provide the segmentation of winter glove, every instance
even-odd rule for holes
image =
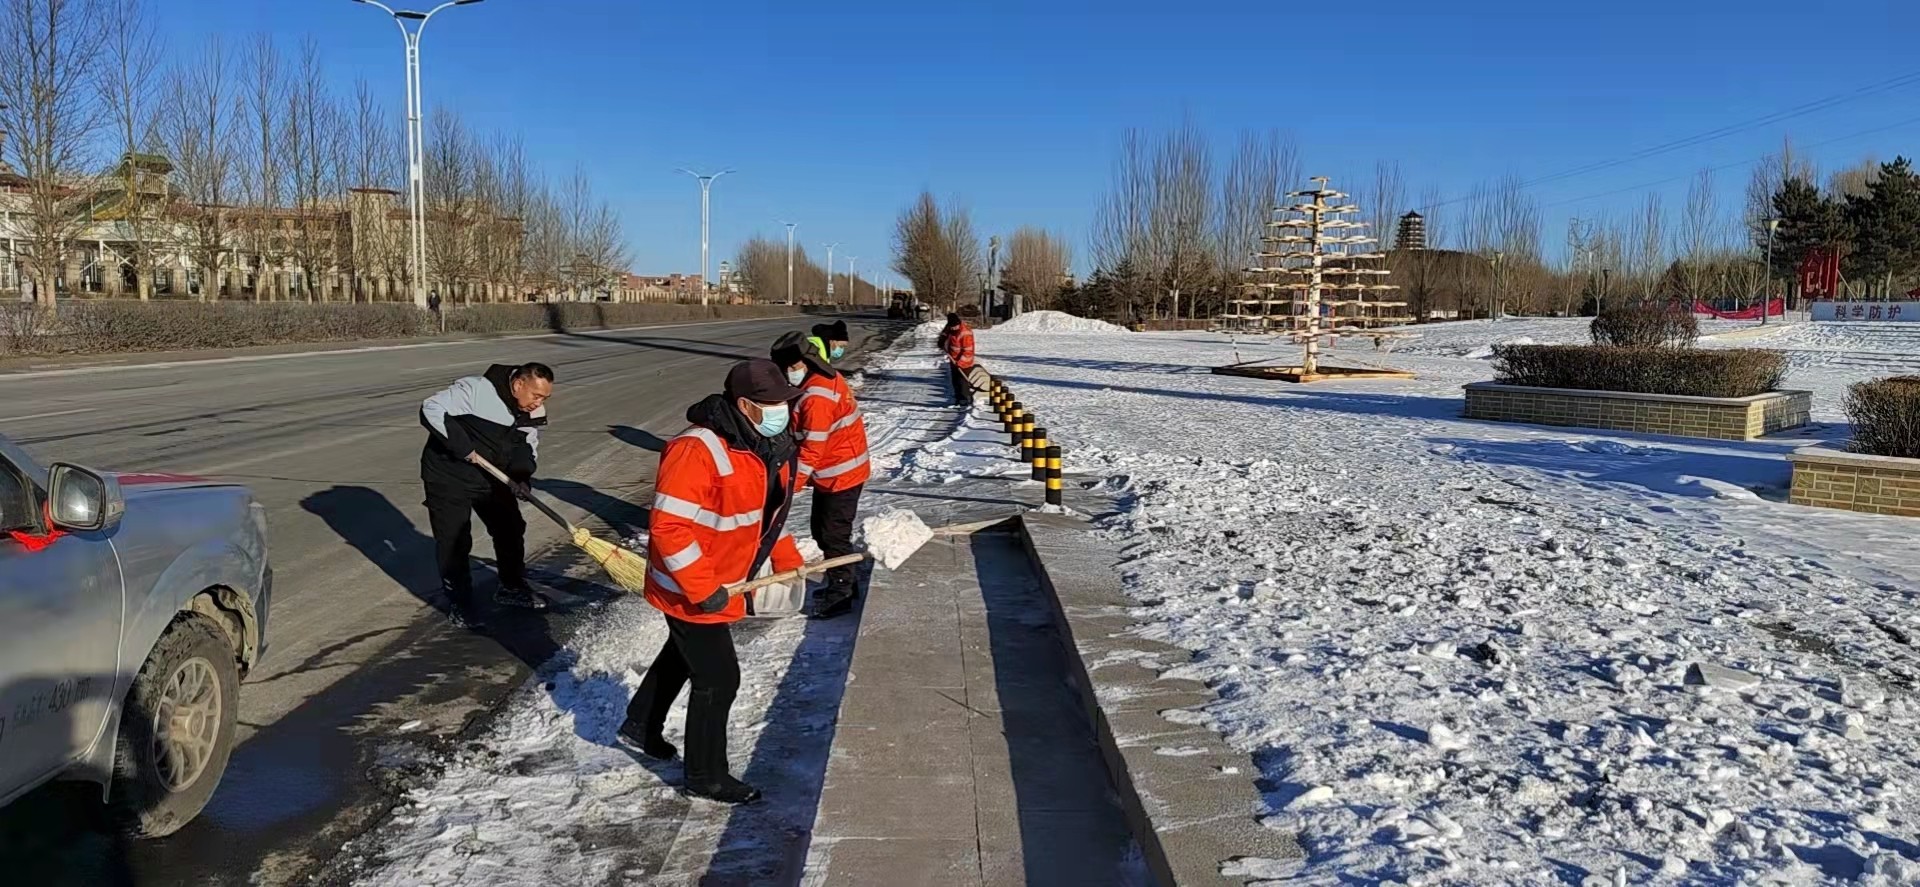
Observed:
[[[701,612],[708,614],[715,614],[721,612],[728,604],[730,596],[723,586],[699,602],[697,606]]]
[[[521,501],[531,501],[532,488],[529,481],[512,481],[509,486],[510,489],[515,498]]]

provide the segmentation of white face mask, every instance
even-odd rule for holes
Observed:
[[[799,369],[787,370],[786,377],[791,385],[798,386],[803,382],[807,375],[806,369],[803,367]]]

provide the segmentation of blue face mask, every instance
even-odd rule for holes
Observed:
[[[804,381],[807,374],[805,368],[790,370],[786,371],[786,377],[790,384],[794,386],[800,386]]]
[[[842,358],[846,352],[846,347],[843,345],[834,345],[830,351],[830,358],[836,360]]]
[[[790,417],[789,405],[783,404],[774,405],[758,404],[763,416],[755,426],[756,431],[763,436],[771,438],[780,434],[788,428]]]

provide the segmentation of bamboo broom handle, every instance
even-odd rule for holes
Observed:
[[[792,581],[825,571],[832,568],[857,563],[869,556],[861,552],[804,564],[796,569],[775,573],[767,576],[726,587],[726,591],[732,595],[738,595],[768,586]]]
[[[526,500],[548,517],[572,534],[576,528],[567,520],[537,498],[529,495]],[[511,489],[512,481],[499,469],[479,454],[475,453],[470,461]]]

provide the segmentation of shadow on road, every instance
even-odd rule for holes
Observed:
[[[650,516],[650,508],[632,505],[624,500],[605,494],[590,486],[567,480],[541,479],[533,482],[537,490],[569,504],[599,519],[622,540],[630,538],[647,528]]]
[[[663,451],[666,441],[654,434],[645,430],[623,425],[609,426],[609,433],[614,437],[622,442],[635,447],[652,452],[659,453]]]
[[[45,784],[0,809],[0,867],[5,883],[54,887],[134,887],[141,884],[131,860],[132,843],[110,806],[103,803],[102,789],[95,783],[58,781]],[[48,711],[28,723],[12,725],[13,740],[30,743],[12,753],[18,755],[42,740],[57,744],[60,738],[97,729],[97,725],[75,724],[74,715],[89,706],[73,705]],[[75,677],[27,676],[0,687],[0,702],[13,707],[29,700],[55,698],[63,688],[75,686]],[[102,692],[116,692],[120,681],[111,675],[80,679],[80,684],[111,689]],[[111,735],[100,741],[113,742]]]

